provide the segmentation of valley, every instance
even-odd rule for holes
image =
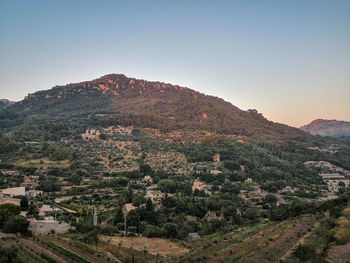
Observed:
[[[180,86],[128,78],[123,75],[113,74],[91,81],[57,87],[30,95],[24,100],[9,106],[0,112],[0,230],[8,234],[21,233],[24,239],[9,235],[0,242],[1,247],[13,247],[27,255],[28,262],[34,262],[39,246],[50,258],[41,262],[74,262],[335,262],[347,261],[348,223],[350,168],[350,145],[348,140],[328,137],[314,136],[286,125],[270,122],[255,110],[243,111],[219,98],[205,95]],[[338,261],[332,261],[334,253],[341,256]]]

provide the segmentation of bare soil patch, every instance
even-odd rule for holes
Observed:
[[[327,261],[331,263],[347,263],[350,258],[350,243],[348,243],[344,245],[340,245],[332,247],[328,253]]]
[[[180,256],[188,252],[188,249],[179,244],[165,239],[157,238],[135,237],[126,237],[116,236],[112,237],[106,236],[100,236],[101,240],[108,242],[109,239],[111,239],[111,243],[117,245],[121,244],[122,247],[126,247],[128,248],[132,247],[138,250],[142,250],[146,249],[150,253],[154,254],[158,254],[162,256]]]

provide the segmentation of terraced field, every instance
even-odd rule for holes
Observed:
[[[315,216],[304,216],[304,217],[292,220],[287,220],[280,223],[273,223],[267,222],[258,224],[252,227],[239,228],[235,231],[231,233],[223,235],[217,234],[193,243],[188,244],[192,252],[180,258],[178,262],[245,262],[249,263],[258,262],[276,262],[291,250],[297,244],[300,239],[304,238],[307,233],[313,229],[315,222]]]

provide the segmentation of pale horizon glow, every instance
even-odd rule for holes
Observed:
[[[49,89],[55,86],[94,79],[110,73],[117,73],[132,77],[181,85],[206,94],[223,98],[243,110],[256,109],[270,120],[298,127],[317,119],[333,119],[350,121],[350,1],[342,0],[336,1],[318,0],[274,1],[270,0],[248,1],[102,1],[51,1],[39,0],[34,2],[24,1],[0,1],[0,99],[21,100],[29,93]]]

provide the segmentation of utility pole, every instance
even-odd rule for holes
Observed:
[[[98,222],[98,217],[97,208],[96,211],[94,206],[93,211],[93,225],[96,226],[97,226]]]
[[[126,221],[127,211],[125,206],[125,213],[124,220],[124,224],[125,236],[127,236],[127,227],[126,229],[127,225]]]

